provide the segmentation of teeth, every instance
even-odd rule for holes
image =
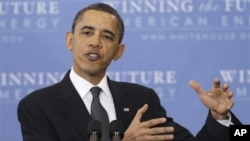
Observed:
[[[92,57],[97,57],[97,54],[88,54]]]

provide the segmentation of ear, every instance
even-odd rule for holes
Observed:
[[[119,43],[118,48],[115,55],[114,56],[113,60],[117,61],[123,54],[125,50],[125,45],[124,44],[120,44]]]
[[[72,32],[67,32],[65,37],[67,49],[71,51],[72,50],[72,46],[73,34]]]

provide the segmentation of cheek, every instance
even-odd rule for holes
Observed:
[[[78,53],[83,50],[83,44],[82,43],[78,41],[74,41],[73,43],[72,41],[72,51],[75,51],[73,52]]]
[[[108,59],[111,60],[116,60],[117,58],[117,51],[115,50],[111,50],[113,51],[108,51]]]
[[[76,56],[74,57],[78,58],[83,55],[80,54],[82,54],[82,50],[81,46],[76,43],[73,43],[72,45],[72,49],[71,50],[73,54],[73,56]]]

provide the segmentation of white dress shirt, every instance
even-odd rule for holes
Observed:
[[[72,66],[69,77],[73,84],[76,90],[82,99],[89,113],[91,114],[91,105],[93,96],[92,95],[90,91],[90,89],[95,85],[93,85],[89,82],[81,77],[74,71],[73,67]],[[102,90],[100,94],[100,101],[103,106],[107,112],[109,119],[110,122],[114,120],[116,120],[116,114],[113,100],[108,84],[107,79],[107,75],[105,75],[99,84],[95,86],[99,86]]]

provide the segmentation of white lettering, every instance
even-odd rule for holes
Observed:
[[[176,72],[174,71],[138,71],[131,71],[123,72],[125,71],[120,72],[117,71],[113,72],[108,72],[108,75],[113,79],[117,81],[126,81],[135,83],[150,84],[175,84],[177,83],[176,76]]]
[[[0,2],[0,15],[4,15],[11,14],[18,15],[22,14],[29,15],[33,14],[40,15],[52,15],[59,14],[59,2],[57,1],[35,1],[37,2],[31,1],[32,2],[24,1],[25,2],[17,1],[12,1],[10,2]]]
[[[174,97],[176,93],[176,88],[169,88],[169,91],[170,97]]]
[[[218,11],[219,7],[218,5],[214,4],[214,1],[212,0],[208,0],[207,3],[202,3],[198,8],[199,11],[207,12],[211,12],[209,11],[214,12]]]
[[[10,96],[8,91],[4,91],[0,90],[0,100],[9,99]]]
[[[243,135],[247,133],[247,130],[245,129],[236,129],[234,135],[235,136],[245,136]]]
[[[25,72],[23,73],[19,72],[17,73],[0,73],[0,86],[44,86],[53,84],[58,82],[64,77],[65,73],[53,72],[33,72],[29,73]]]
[[[250,3],[250,1],[248,0],[225,0],[225,10],[226,12],[230,12],[234,10],[238,11],[239,12],[243,12],[247,11],[247,8]]]
[[[220,73],[222,77],[223,81],[227,82],[228,83],[230,82],[231,83],[235,81],[238,81],[240,83],[250,83],[250,70],[220,70]]]
[[[243,96],[243,98],[248,96],[247,88],[245,87],[237,87],[235,93],[235,94],[238,98],[242,98]]]
[[[104,2],[116,8],[117,9],[121,9],[121,12],[124,13],[131,13],[129,14],[136,13],[166,13],[179,12],[183,12],[188,13],[193,12],[194,9],[193,4],[193,0],[151,0],[128,0],[118,1],[108,0],[104,0]]]
[[[11,18],[7,20],[8,19],[0,19],[0,30],[6,30],[10,29],[14,30],[31,29],[49,29],[53,29],[58,27],[59,25],[59,21],[61,21],[57,18],[39,18],[39,17],[35,19],[27,18],[20,19],[16,18]]]

